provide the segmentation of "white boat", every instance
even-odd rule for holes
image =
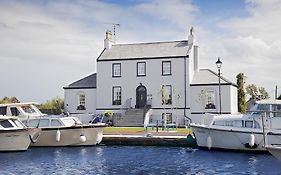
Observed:
[[[49,116],[43,113],[36,107],[36,103],[31,102],[29,103],[22,103],[4,104],[0,105],[0,113],[3,113],[7,115],[11,115],[16,116],[28,127],[33,128],[37,128],[37,127],[42,129],[40,136],[36,142],[31,144],[31,146],[71,146],[94,145],[98,144],[102,141],[103,133],[103,129],[107,125],[104,123],[88,124],[84,124],[76,117],[54,116]]]
[[[44,114],[35,106],[39,104],[38,103],[32,102],[29,102],[25,103],[14,103],[4,104],[0,104],[0,115],[4,115],[11,116],[19,117],[20,120],[24,120],[30,118],[38,118],[44,116],[46,116],[46,114]]]
[[[277,112],[280,112],[281,108],[281,100],[262,100],[257,102],[252,109],[253,111],[246,114],[223,114],[219,115],[215,114],[206,114],[201,122],[202,123],[191,123],[190,125],[193,132],[196,138],[197,143],[199,147],[211,149],[223,149],[245,151],[266,151],[264,145],[272,145],[281,144],[281,118]],[[265,139],[263,129],[263,125],[266,135],[267,133],[267,144],[265,143]]]
[[[34,143],[34,139],[33,141],[35,135],[38,136],[38,132],[40,132],[40,129],[30,129],[26,128],[22,122],[17,118],[13,117],[5,116],[0,115],[0,151],[23,151],[27,150],[32,140]]]
[[[29,119],[23,122],[27,125],[26,126],[34,128],[38,127],[42,129],[40,136],[36,142],[31,144],[31,146],[71,146],[94,145],[98,144],[102,141],[103,133],[103,129],[106,125],[102,123],[83,125],[80,120],[74,117],[62,117],[58,118],[50,117],[42,117],[41,119],[35,118]]]
[[[281,162],[281,146],[273,145],[269,145],[271,146],[266,146],[266,149],[275,157]]]

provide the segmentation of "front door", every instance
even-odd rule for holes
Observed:
[[[144,108],[142,107],[146,106],[147,102],[147,92],[146,87],[141,84],[141,85],[138,86],[136,90],[136,108]]]

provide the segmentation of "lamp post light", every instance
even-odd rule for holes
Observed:
[[[222,61],[221,63],[220,58],[219,56],[217,62],[216,60],[216,65],[218,69],[219,84],[219,112],[221,115],[221,81],[220,83],[221,77],[221,71]]]

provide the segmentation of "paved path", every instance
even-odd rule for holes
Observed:
[[[103,134],[104,136],[109,135],[139,135],[143,136],[147,134],[148,133],[154,136],[186,136],[190,133],[189,132],[185,132],[169,131],[170,132],[165,131],[161,131],[157,132],[153,131],[147,132],[135,132],[125,131],[127,132],[121,131],[123,132],[115,131],[104,131]]]

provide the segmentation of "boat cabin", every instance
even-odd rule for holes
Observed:
[[[78,119],[74,117],[65,117],[59,118],[46,117],[42,118],[34,118],[23,121],[24,124],[29,127],[36,128],[34,127],[45,128],[52,128],[65,127],[69,127],[77,125],[82,125],[82,122]]]
[[[277,100],[273,99],[274,100],[268,99],[264,100],[256,101],[253,106],[248,113],[253,114],[260,114],[266,112],[267,114],[267,116],[276,117],[281,117],[281,100]]]
[[[0,115],[13,116],[19,117],[22,119],[32,117],[39,117],[45,115],[35,106],[39,104],[32,102],[28,102],[30,103],[16,103],[4,104],[0,104]]]
[[[21,129],[25,128],[24,124],[19,120],[17,118],[4,116],[0,115],[0,130],[10,130]]]

